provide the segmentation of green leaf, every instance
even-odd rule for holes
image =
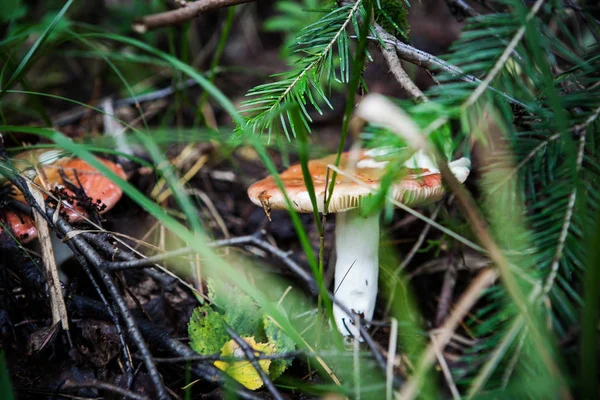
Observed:
[[[247,95],[250,99],[243,103],[248,124],[255,133],[284,133],[289,140],[296,135],[297,123],[291,116],[290,109],[301,109],[298,113],[300,123],[310,130],[311,117],[306,107],[309,103],[317,112],[321,113],[320,106],[325,104],[332,108],[325,92],[330,90],[333,81],[348,82],[349,78],[348,68],[351,58],[351,53],[347,30],[354,27],[358,15],[364,16],[363,0],[359,0],[354,3],[336,7],[317,21],[305,27],[295,38],[293,50],[301,58],[291,71],[279,75],[280,81],[260,85],[250,90]],[[333,55],[336,50],[340,63],[339,72],[333,67]],[[291,9],[297,9],[293,5]]]
[[[191,348],[201,355],[210,355],[220,353],[223,346],[230,338],[227,332],[225,322],[223,316],[212,309],[210,305],[206,304],[195,309],[192,314],[188,327],[188,333],[191,339],[190,344]]]
[[[274,344],[275,348],[275,353],[284,353],[292,351],[296,348],[294,341],[282,330],[279,327],[268,315],[264,315],[263,318],[264,330],[269,343]],[[286,359],[281,359],[273,360],[269,369],[269,374],[272,380],[276,379],[283,374],[284,371],[292,364],[293,360],[291,357]]]
[[[212,300],[214,304],[224,311],[223,317],[227,324],[235,331],[242,336],[256,336],[258,341],[265,337],[262,333],[261,320],[261,312],[252,298],[245,293],[238,287],[227,282],[209,279],[209,296]]]

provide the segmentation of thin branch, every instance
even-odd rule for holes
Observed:
[[[254,354],[255,350],[236,333],[231,327],[227,325],[226,328],[227,332],[231,337],[238,345],[240,347],[259,375],[268,391],[272,394],[273,398],[277,400],[283,400],[283,398],[270,379],[267,373],[263,370]]]
[[[391,322],[390,336],[389,339],[387,360],[386,377],[386,400],[392,400],[393,384],[393,374],[394,360],[396,356],[397,345],[398,331],[398,323],[397,319],[392,317]]]
[[[429,101],[423,93],[411,79],[403,68],[400,60],[393,45],[392,45],[384,41],[381,51],[392,73],[402,88],[406,90],[411,96],[417,100],[424,101]],[[379,34],[382,40],[392,40],[396,39],[395,37],[385,31],[381,30]]]
[[[575,126],[574,129],[576,131],[580,131],[585,129],[591,124],[596,121],[600,115],[600,107],[597,107],[594,111],[594,113],[589,116],[584,122],[580,124]]]
[[[186,6],[178,9],[151,15],[146,16],[134,22],[132,28],[136,32],[142,34],[149,30],[167,26],[176,25],[194,18],[198,16],[199,14],[218,9],[232,6],[253,1],[254,0],[200,0],[192,2],[186,3]]]
[[[400,276],[401,271],[403,271],[410,263],[421,247],[431,228],[431,224],[425,224],[425,225],[419,236],[417,240],[406,256],[400,264],[396,268],[394,272],[393,276],[396,277]],[[387,304],[384,315],[388,315],[392,305],[398,285],[394,284],[392,287]],[[443,205],[443,202],[439,202],[436,206],[430,218],[432,221],[436,221],[437,216]]]
[[[510,378],[519,364],[521,357],[526,338],[527,338],[527,329],[525,329],[517,345],[513,355],[507,366],[505,368],[502,378],[502,389],[506,389],[510,380]]]
[[[431,228],[431,224],[426,224],[422,231],[417,240],[407,255],[403,260],[401,264],[398,265],[394,273],[397,275],[408,266],[422,245],[429,232]],[[443,202],[439,202],[436,206],[430,217],[431,221],[435,221],[443,205]]]
[[[64,299],[60,280],[53,248],[51,242],[49,225],[42,215],[33,209],[35,223],[38,234],[42,255],[51,306],[52,320],[54,325],[60,321],[63,331],[69,331],[68,316]],[[28,187],[38,205],[44,207],[44,199],[42,193],[39,191],[28,181]]]
[[[61,389],[69,390],[70,389],[81,389],[88,388],[111,392],[123,397],[128,398],[134,400],[148,400],[149,397],[142,395],[113,384],[96,380],[89,380],[85,382],[75,382],[67,380]]]
[[[172,338],[160,327],[145,319],[135,319],[138,325],[140,330],[148,342],[152,343],[157,348],[165,349],[168,353],[176,355],[178,357],[194,357],[199,355],[194,350],[182,343]],[[100,302],[81,296],[72,296],[70,302],[71,310],[81,316],[85,316],[92,315],[96,318],[109,318],[106,309]],[[222,372],[211,364],[195,363],[191,369],[192,373],[212,383],[223,384]],[[235,385],[234,391],[240,398],[254,400],[261,399],[240,385]]]
[[[451,253],[449,258],[450,262],[444,276],[438,307],[435,320],[435,326],[441,325],[448,314],[451,307],[454,289],[456,285],[457,277],[456,257]]]
[[[389,35],[380,25],[374,24],[375,31],[378,36],[369,36],[368,39],[374,41],[387,43],[394,46],[400,58],[411,63],[429,70],[440,70],[451,74],[466,82],[480,84],[482,81],[476,77],[465,73],[462,69],[447,62],[431,54],[404,43],[396,38],[390,39],[382,39],[381,36],[387,34]],[[511,97],[505,93],[490,86],[486,88],[501,96],[511,103],[515,104],[527,110],[531,108],[527,105]]]
[[[452,14],[458,18],[459,15],[461,18],[470,17],[474,17],[480,14],[465,1],[463,0],[445,0],[447,6]]]
[[[561,137],[561,133],[555,133],[539,144],[527,154],[523,160],[514,168],[499,182],[490,190],[490,195],[497,190],[509,180],[519,171],[538,153],[546,147],[549,143],[558,139]],[[594,110],[594,111],[585,121],[580,124],[576,125],[572,128],[572,132],[582,132],[600,116],[600,106]]]
[[[310,358],[319,357],[338,357],[342,358],[353,357],[353,355],[330,351],[326,351],[316,352],[300,350],[296,350],[287,352],[274,354],[263,354],[255,355],[256,360],[276,360],[300,357],[306,357]],[[159,358],[153,358],[156,363],[175,364],[191,362],[214,361],[223,361],[227,362],[244,361],[249,360],[245,357],[239,357],[223,356],[220,354],[208,355],[198,355],[177,357]],[[369,354],[362,354],[361,357],[366,358]]]
[[[135,344],[143,359],[148,375],[156,390],[156,395],[158,399],[169,399],[169,396],[163,383],[160,375],[154,363],[150,352],[143,338],[135,321],[118,289],[107,271],[101,267],[103,264],[103,260],[93,248],[87,243],[83,237],[73,236],[71,239],[76,247],[81,251],[96,269],[98,274],[112,298],[119,312],[127,327],[127,331],[131,339]],[[60,217],[56,219],[56,227],[61,234],[66,236],[75,229]],[[53,217],[55,210],[51,208],[46,206],[46,215]]]
[[[430,335],[430,336],[433,347],[435,351],[436,357],[441,368],[444,376],[451,392],[453,399],[458,400],[462,399],[459,393],[447,363],[435,337],[435,334]]]

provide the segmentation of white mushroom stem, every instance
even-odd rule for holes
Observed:
[[[336,298],[346,307],[368,321],[372,319],[375,307],[378,288],[378,275],[379,267],[378,263],[379,241],[379,213],[366,217],[360,216],[360,211],[358,209],[336,214],[336,252],[337,258],[335,270],[335,280],[334,293]],[[333,309],[334,317],[337,327],[344,336],[361,337],[355,325],[355,321],[338,307],[334,305]]]

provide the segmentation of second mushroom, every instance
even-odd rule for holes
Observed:
[[[339,174],[329,203],[328,213],[337,213],[335,230],[337,259],[335,269],[334,295],[341,303],[358,315],[368,323],[373,317],[378,289],[379,255],[379,215],[363,216],[360,210],[363,198],[372,194],[373,189],[379,188],[387,162],[378,160],[381,149],[358,151],[358,157],[352,157],[350,152],[342,154],[340,165],[341,170],[351,170],[353,177],[359,180],[362,184],[349,180]],[[444,191],[439,171],[433,167],[433,163],[427,163],[429,168],[408,168],[406,165],[414,166],[414,158],[405,163],[405,171],[401,179],[393,183],[389,193],[394,199],[408,206],[418,206],[437,201],[443,197]],[[294,165],[279,175],[295,211],[304,213],[313,212],[313,208],[308,190],[305,185],[301,165]],[[268,177],[250,186],[248,194],[253,203],[263,207],[267,212],[273,209],[286,209],[287,205],[284,195],[272,177]],[[313,182],[319,212],[323,212],[326,198],[328,165],[334,164],[336,156],[332,155],[321,159],[310,161],[308,166]],[[333,311],[336,324],[342,335],[361,338],[353,320],[335,305]],[[460,182],[464,182],[469,174],[470,162],[466,157],[449,163],[450,168]],[[357,159],[350,163],[351,158]]]

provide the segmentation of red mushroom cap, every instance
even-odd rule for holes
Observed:
[[[100,214],[105,213],[113,207],[122,196],[122,189],[86,162],[77,158],[62,158],[49,165],[43,165],[38,168],[39,174],[34,178],[34,182],[42,187],[47,186],[47,190],[61,189],[61,192],[70,197],[77,197],[66,183],[79,188],[91,199],[92,204],[96,204]],[[77,221],[87,214],[85,208],[70,200],[63,199],[63,203],[69,206],[64,208],[71,222]],[[99,160],[106,166],[123,179],[126,179],[126,174],[120,165],[107,160]],[[25,202],[23,194],[19,192],[15,199]]]
[[[74,186],[82,190],[100,214],[107,212],[118,202],[122,195],[122,189],[89,164],[81,159],[68,157],[59,158],[50,163],[45,163],[42,159],[47,157],[48,151],[35,150],[22,153],[16,156],[15,165],[22,171],[28,167],[33,167],[32,171],[36,173],[33,182],[37,185],[51,191],[59,188],[62,196],[61,200],[65,206],[61,208],[66,212],[69,222],[78,221],[88,214],[84,205],[78,200],[74,200],[77,196],[69,187]],[[6,219],[11,226],[16,237],[20,239],[21,243],[25,243],[37,237],[37,232],[31,218],[27,216],[18,216],[12,212],[5,211]],[[101,159],[100,161],[120,177],[126,180],[126,174],[121,166],[110,161]],[[16,195],[15,199],[25,203],[24,195],[15,188]],[[49,197],[45,193],[44,198]]]
[[[362,184],[347,179],[338,174],[328,212],[342,212],[359,207],[363,197],[371,195],[373,189],[379,189],[387,161],[377,161],[369,150],[363,150],[358,153],[358,157],[354,166],[350,165],[351,152],[343,153],[341,158],[340,167],[343,171],[349,168],[353,170],[352,176],[360,180]],[[410,206],[415,206],[437,201],[443,197],[444,191],[440,173],[423,168],[408,168],[398,166],[406,171],[402,178],[392,184],[390,195],[396,200]],[[294,165],[279,175],[295,210],[299,212],[312,212],[313,208],[303,177],[301,165]],[[279,189],[273,177],[268,177],[249,186],[248,194],[252,202],[268,210],[273,209],[283,209],[287,207],[283,193]],[[330,155],[325,158],[309,161],[308,166],[313,181],[318,208],[322,213],[326,192],[327,166],[335,163],[336,155]]]
[[[7,210],[2,213],[4,213],[5,221],[2,221],[2,223],[10,226],[14,236],[20,243],[25,244],[31,241],[37,237],[37,230],[34,223],[30,217],[22,214],[18,214]],[[0,226],[0,234],[2,233],[2,229]]]

